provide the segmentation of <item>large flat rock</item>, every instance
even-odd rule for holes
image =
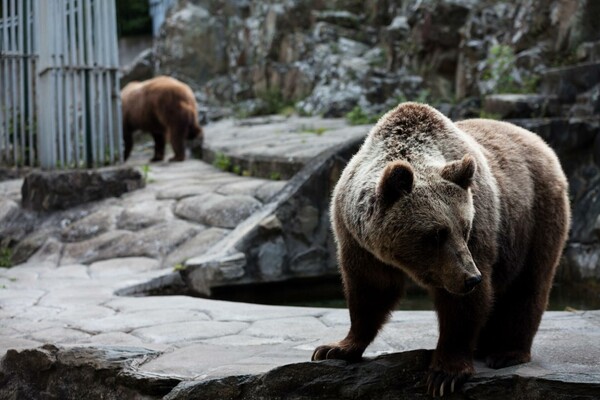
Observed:
[[[250,118],[245,120],[223,120],[205,127],[205,139],[202,151],[202,158],[209,163],[220,163],[226,168],[238,170],[257,177],[287,179],[293,176],[314,157],[326,150],[342,143],[366,136],[370,125],[351,126],[343,119],[292,116],[288,118],[280,116]]]

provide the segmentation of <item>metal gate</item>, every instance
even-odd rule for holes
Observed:
[[[0,151],[3,164],[19,166],[39,166],[43,168],[70,167],[98,167],[122,160],[121,127],[121,114],[119,90],[117,37],[115,3],[111,0],[2,0],[0,71]]]

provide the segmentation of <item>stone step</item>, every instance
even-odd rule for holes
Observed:
[[[578,60],[583,61],[589,62],[600,61],[600,41],[595,41],[591,42],[586,42],[581,44],[577,49],[576,55]]]
[[[483,110],[486,114],[495,116],[501,119],[525,118],[540,117],[551,117],[560,115],[561,109],[557,96],[550,95],[528,94],[495,94],[484,97]]]
[[[568,118],[557,117],[555,118],[536,118],[510,119],[507,121],[536,133],[544,139],[559,155],[571,153],[575,150],[590,148],[594,146],[594,142],[600,134],[600,117]]]
[[[576,101],[576,96],[589,90],[600,83],[600,62],[589,62],[565,67],[552,68],[545,71],[542,75],[541,86],[540,90],[543,95],[556,95],[561,103],[572,103]]]
[[[589,90],[576,96],[576,105],[580,106],[585,107],[588,114],[590,116],[600,115],[600,83]],[[573,113],[570,114],[573,116],[578,116]]]
[[[363,125],[351,126],[343,119],[331,119],[316,117],[296,117],[271,116],[236,120],[223,120],[204,127],[204,141],[202,148],[193,150],[194,155],[218,167],[241,175],[274,179],[291,179],[305,165],[316,156],[329,149],[354,138],[364,138],[371,126]]]

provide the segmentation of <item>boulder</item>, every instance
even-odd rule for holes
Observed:
[[[51,172],[41,171],[33,171],[25,177],[22,188],[22,208],[38,211],[45,211],[65,209],[78,205],[110,197],[115,197],[144,186],[144,182],[140,172],[132,168],[105,168],[107,169],[91,170],[54,171]]]
[[[120,83],[122,87],[133,81],[142,81],[150,79],[155,76],[155,66],[154,68],[155,59],[153,49],[150,48],[143,51],[128,65],[122,69],[121,74]]]
[[[227,228],[234,228],[241,222],[247,218],[261,207],[261,203],[253,197],[246,195],[240,195],[224,196],[213,193],[208,193],[200,196],[189,197],[179,201],[175,209],[175,214],[181,217],[200,223],[216,227]]]
[[[317,399],[426,399],[423,377],[431,360],[432,350],[417,350],[383,355],[352,364],[339,360],[297,363],[280,366],[262,374],[233,375],[222,377],[207,376],[197,380],[187,380],[175,375],[146,372],[140,367],[161,356],[160,352],[138,347],[109,346],[57,347],[49,344],[38,348],[8,351],[1,361],[0,369],[3,385],[1,393],[5,398],[39,398],[40,392],[50,398],[101,398],[109,400],[131,399],[200,400],[204,399],[241,400],[286,398],[302,400]],[[578,370],[579,365],[546,365],[531,363],[494,371],[480,372],[466,384],[461,391],[450,397],[455,399],[496,400],[511,398],[543,398],[547,400],[565,400],[575,398],[583,400],[597,399],[599,375],[596,368]]]

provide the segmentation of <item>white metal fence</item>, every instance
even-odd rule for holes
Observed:
[[[115,4],[113,0],[2,0],[0,71],[1,96],[0,101],[0,150],[4,164],[38,166],[45,168],[64,167],[97,167],[122,160],[121,127]]]
[[[150,12],[151,17],[152,15],[152,20],[153,36],[157,37],[160,31],[160,29],[165,20],[167,12],[170,8],[175,2],[175,0],[149,0]]]

